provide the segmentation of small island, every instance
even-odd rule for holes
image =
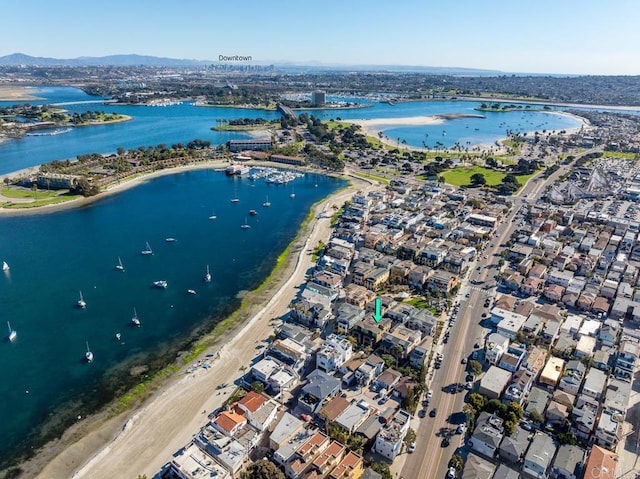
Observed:
[[[225,120],[217,120],[218,125],[214,127],[211,127],[211,130],[218,131],[255,131],[253,130],[263,131],[271,129],[280,129],[281,123],[279,119],[270,120],[270,121],[263,118],[239,118],[241,119]]]
[[[478,111],[493,112],[500,112],[523,111],[545,111],[552,109],[546,105],[542,108],[538,107],[532,107],[531,105],[511,104],[493,103],[489,104],[483,103],[474,109]]]
[[[117,123],[132,120],[131,116],[114,113],[107,113],[103,111],[88,111],[81,113],[70,113],[63,109],[50,105],[38,105],[21,104],[0,108],[0,141],[4,138],[20,138],[27,134],[47,135],[54,135],[66,132],[65,128],[79,127]]]

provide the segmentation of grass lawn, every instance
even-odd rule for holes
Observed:
[[[24,188],[17,188],[5,187],[0,190],[0,195],[10,198],[33,198],[37,195],[37,199],[42,199],[52,197],[57,195],[57,191],[46,190],[42,190],[38,189],[36,195],[34,195],[34,191],[30,189]]]
[[[492,186],[499,185],[506,174],[482,167],[475,167],[471,168],[458,168],[444,172],[440,175],[444,177],[446,183],[456,186],[466,186],[471,184],[470,178],[473,174],[479,173],[484,175],[488,186]]]
[[[355,176],[380,182],[384,184],[389,184],[390,180],[386,177],[369,173],[359,172],[353,172],[352,174]]]
[[[475,167],[471,168],[459,168],[444,172],[440,175],[444,177],[446,183],[456,186],[466,186],[470,185],[470,180],[471,176],[477,173],[483,174],[485,177],[487,186],[496,186],[502,183],[502,179],[508,174],[481,167]],[[520,184],[524,185],[535,173],[527,175],[516,175]]]
[[[635,159],[637,155],[636,153],[628,152],[622,152],[605,150],[603,153],[603,157],[617,158],[624,159]]]
[[[33,208],[48,205],[52,205],[67,202],[75,199],[80,197],[80,195],[64,194],[66,195],[48,197],[48,198],[39,199],[35,201],[26,203],[14,203],[6,202],[1,205],[1,207],[9,209],[22,209]]]

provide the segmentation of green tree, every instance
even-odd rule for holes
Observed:
[[[369,467],[373,470],[381,475],[383,479],[393,479],[393,477],[388,464],[384,462],[373,462]]]
[[[559,433],[557,437],[560,445],[566,444],[573,445],[577,445],[577,441],[575,435],[570,431],[563,433]]]
[[[405,445],[409,446],[411,444],[415,441],[417,436],[415,431],[411,428],[409,428],[405,437],[404,441]]]
[[[540,424],[542,423],[544,419],[542,415],[536,411],[532,411],[529,415],[530,419],[534,422]]]
[[[483,173],[474,173],[470,178],[471,185],[476,186],[481,186],[486,184],[486,179]]]
[[[475,376],[479,376],[482,372],[482,364],[476,360],[472,360],[468,362],[468,370]]]
[[[507,436],[511,436],[515,431],[517,423],[515,422],[509,421],[505,421],[504,424],[504,429],[505,433]]]
[[[477,411],[481,411],[484,410],[487,400],[486,396],[478,393],[471,393],[468,400],[468,404],[472,407]]]
[[[453,467],[457,472],[461,471],[464,465],[464,462],[461,456],[457,454],[453,454],[449,461],[448,466],[449,467]]]
[[[267,460],[261,460],[251,464],[247,469],[240,474],[241,479],[285,479],[283,472],[278,469],[276,465]]]
[[[265,388],[263,383],[259,381],[255,381],[251,383],[251,390],[255,392],[262,393],[264,392]]]
[[[524,415],[524,411],[522,407],[519,403],[513,401],[508,403],[507,408],[508,412],[514,414],[518,421],[522,419]]]

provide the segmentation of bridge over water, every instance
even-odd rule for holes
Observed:
[[[49,105],[56,106],[63,106],[83,104],[94,104],[99,103],[104,104],[115,103],[118,101],[113,99],[109,100],[104,100],[98,99],[100,100],[86,100],[78,101],[64,102],[52,103]]]

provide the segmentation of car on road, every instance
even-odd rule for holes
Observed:
[[[431,399],[433,395],[432,389],[431,391],[430,389],[427,393],[427,399]]]
[[[421,418],[425,418],[427,414],[427,410],[425,409],[421,409],[418,414],[418,417]]]
[[[415,442],[412,442],[408,447],[408,451],[409,453],[413,453],[415,450],[416,446]]]
[[[479,347],[480,349],[480,343],[475,342],[477,343],[474,344],[474,348],[478,349]]]
[[[471,374],[467,374],[466,378],[465,376],[465,380],[466,382],[470,382],[474,381],[475,377]]]
[[[465,389],[468,390],[472,390],[473,388],[473,382],[467,382],[465,386]]]
[[[441,446],[441,447],[445,448],[449,446],[450,444],[450,440],[448,436],[445,436],[442,441]]]
[[[467,425],[463,423],[464,424],[459,424],[456,430],[456,433],[459,434],[464,434],[466,431]]]
[[[449,467],[449,468],[447,471],[446,478],[449,479],[455,479],[457,474],[457,470],[453,467]]]
[[[467,362],[467,358],[465,357],[463,357],[461,361],[461,364],[466,364]]]
[[[429,416],[432,417],[436,417],[437,413],[437,408],[434,408],[430,411]]]

